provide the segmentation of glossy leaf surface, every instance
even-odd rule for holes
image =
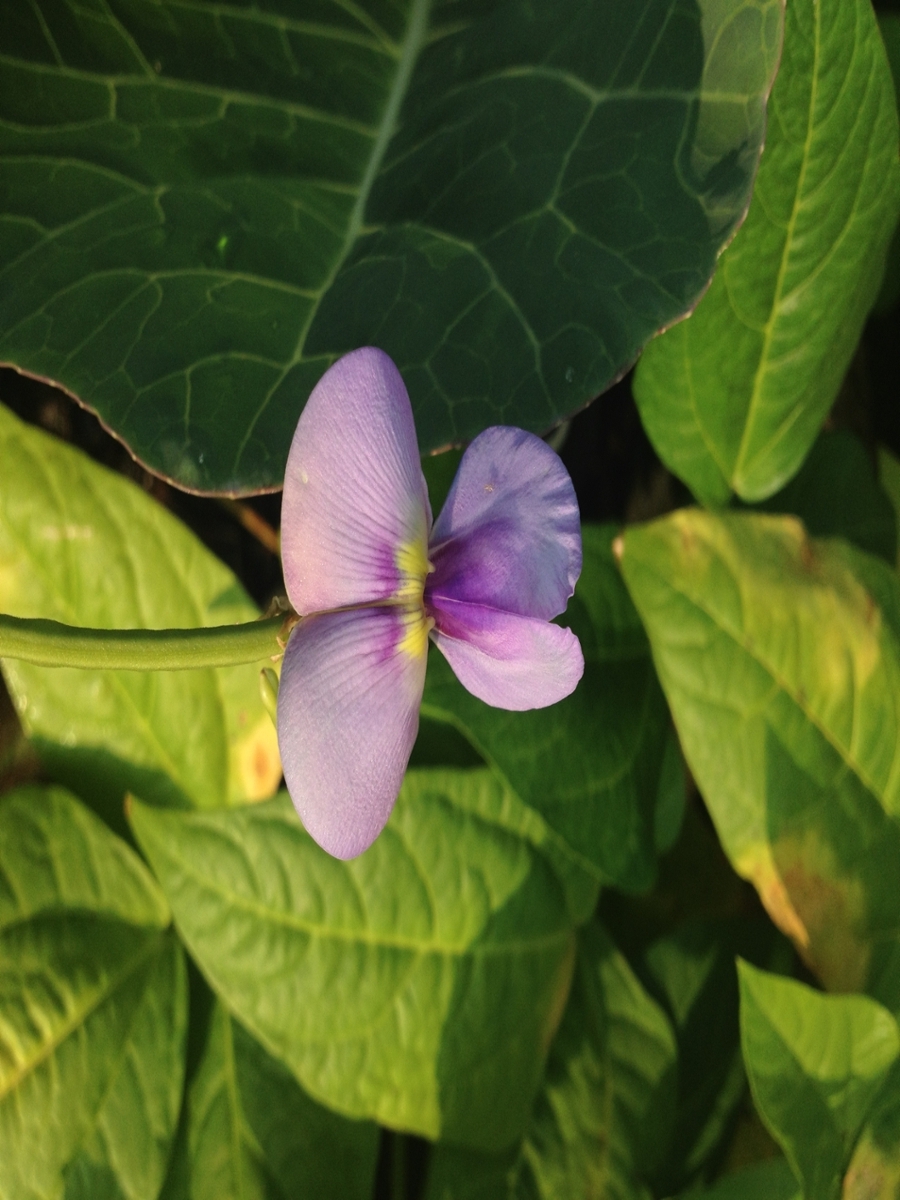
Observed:
[[[627,5],[564,0],[545,10],[519,0],[367,0],[360,4],[190,6],[129,0],[87,7],[72,0],[35,0],[5,25],[0,71],[0,151],[5,169],[0,219],[0,359],[58,382],[86,403],[153,469],[190,488],[238,491],[280,486],[291,433],[310,389],[335,356],[361,345],[376,343],[394,357],[410,387],[423,451],[466,438],[497,422],[544,430],[591,399],[630,365],[649,336],[691,307],[712,273],[717,253],[746,209],[764,129],[764,105],[778,53],[782,7],[778,0],[649,0]]]
[[[742,1047],[755,1104],[772,1133],[781,1144],[807,1196],[833,1200],[841,1194],[842,1179],[855,1141],[900,1052],[900,1032],[893,1017],[880,1005],[864,996],[825,996],[796,981],[762,972],[740,963]]]
[[[870,0],[795,0],[787,6],[783,58],[770,101],[766,144],[747,220],[723,255],[712,285],[690,319],[674,327],[647,348],[636,375],[635,393],[645,426],[661,458],[705,504],[724,504],[732,491],[748,501],[767,498],[794,474],[812,443],[838,391],[880,281],[886,248],[896,223],[900,193],[897,116],[892,79]]]
[[[837,540],[812,540],[794,519],[752,515],[715,516],[696,510],[683,510],[625,535],[621,567],[649,634],[659,675],[674,715],[686,757],[735,869],[755,884],[768,911],[831,990],[862,990],[877,979],[895,949],[900,906],[896,882],[900,868],[900,583],[888,565]]]
[[[73,625],[115,628],[179,628],[253,620],[258,613],[233,575],[185,527],[136,485],[89,460],[84,454],[22,422],[0,406],[0,611],[11,615],[49,618]],[[120,813],[124,793],[130,789],[157,803],[207,807],[271,795],[281,778],[275,730],[259,699],[258,666],[174,672],[95,672],[39,667],[8,659],[2,666],[25,729],[53,773],[111,816]]]
[[[288,1200],[307,1195],[319,1200],[367,1200],[371,1196],[378,1145],[378,1129],[370,1123],[351,1122],[319,1106],[307,1096],[284,1066],[272,1059],[218,1002],[214,1009],[204,1056],[189,1092],[189,1123],[190,1193],[192,1200]]]
[[[137,856],[76,801],[62,790],[28,787],[5,796],[0,805],[0,1195],[5,1200],[54,1200],[63,1193],[72,1200],[109,1194],[131,1200],[155,1196],[162,1183],[180,1106],[187,1006],[183,952],[168,932],[169,914],[162,894]]]
[[[551,1052],[527,1134],[518,1148],[501,1159],[442,1147],[435,1151],[425,1200],[553,1200],[565,1196],[602,1196],[607,1200],[644,1200],[651,1195],[644,1181],[664,1151],[673,1116],[676,1050],[672,1027],[659,1005],[646,993],[625,960],[596,923],[582,931],[573,990]]]
[[[305,834],[287,797],[244,809],[188,814],[134,806],[133,827],[169,898],[180,933],[210,983],[241,1022],[277,1057],[289,1065],[311,1096],[350,1116],[375,1118],[390,1126],[489,1148],[500,1148],[521,1133],[569,987],[574,956],[573,914],[551,858],[522,826],[520,815],[489,772],[410,772],[387,828],[367,853],[347,863],[330,858]]]
[[[585,674],[572,696],[548,709],[516,714],[487,706],[466,691],[436,653],[430,656],[422,715],[452,723],[504,777],[510,786],[572,859],[599,880],[637,891],[652,884],[656,861],[655,826],[657,802],[678,804],[659,784],[677,784],[662,774],[676,769],[666,755],[669,720],[638,616],[616,569],[611,550],[615,527],[585,525],[582,532],[585,565],[563,620],[578,634],[585,659]]]

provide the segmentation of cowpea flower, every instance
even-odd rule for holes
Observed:
[[[486,703],[513,711],[547,706],[572,693],[583,672],[582,650],[574,633],[549,622],[566,608],[582,566],[579,515],[571,480],[557,455],[538,436],[510,427],[487,428],[466,450],[444,508],[433,526],[409,399],[398,369],[384,352],[367,346],[338,359],[315,387],[300,417],[287,461],[282,510],[282,555],[287,595],[301,619],[291,632],[284,655],[277,707],[278,738],[287,788],[306,830],[329,854],[348,860],[367,849],[383,829],[399,791],[418,728],[429,638],[446,657],[463,686]]]

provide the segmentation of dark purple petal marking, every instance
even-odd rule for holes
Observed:
[[[428,555],[435,569],[426,582],[426,607],[430,609],[443,597],[546,620],[563,612],[581,571],[580,517],[572,483],[558,455],[535,435],[510,427],[493,427],[479,435],[465,453],[445,505],[434,527]]]

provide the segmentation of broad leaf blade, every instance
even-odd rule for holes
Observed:
[[[626,533],[621,561],[625,578],[644,621],[685,754],[735,869],[754,883],[773,918],[832,990],[861,990],[876,979],[891,951],[900,915],[900,900],[895,883],[900,871],[900,584],[889,566],[839,541],[813,541],[796,520],[749,515],[713,516],[693,509]]]
[[[0,406],[0,610],[13,615],[52,618],[69,624],[99,627],[190,627],[252,620],[259,614],[232,575],[186,528],[132,482],[92,462],[84,454],[23,423]],[[41,668],[9,659],[2,666],[25,730],[54,774],[114,818],[128,789],[159,803],[210,806],[271,795],[281,778],[275,730],[260,701],[257,666],[182,672],[96,672]]]
[[[565,1196],[602,1196],[608,1200],[645,1200],[650,1194],[645,1181],[664,1150],[674,1115],[675,1040],[670,1023],[659,1005],[648,995],[600,926],[595,924],[582,931],[573,990],[554,1044],[527,1133],[519,1148],[503,1157],[478,1155],[441,1146],[433,1154],[426,1200],[470,1200],[481,1196],[509,1200],[553,1200]]]
[[[764,130],[764,104],[778,53],[780,0],[650,0],[627,6],[564,0],[547,9],[520,0],[404,0],[288,11],[277,0],[216,8],[125,0],[101,7],[35,0],[6,29],[0,68],[0,145],[5,177],[0,234],[0,357],[30,373],[56,380],[91,407],[153,469],[190,488],[238,491],[280,486],[290,437],[305,399],[330,360],[356,346],[376,342],[395,358],[410,386],[423,450],[434,449],[502,421],[542,431],[586,403],[630,365],[649,336],[694,304],[746,206]]]
[[[371,1195],[378,1145],[378,1128],[368,1123],[351,1122],[320,1107],[307,1096],[287,1070],[268,1055],[217,1002],[213,1015],[204,1056],[190,1090],[189,1119],[190,1194],[193,1200],[284,1200],[308,1195],[320,1200],[366,1200]]]
[[[69,796],[58,790],[29,787],[10,794],[0,804],[0,986],[3,1020],[0,1042],[0,1193],[5,1199],[58,1197],[64,1184],[67,1196],[86,1200],[109,1189],[128,1200],[156,1195],[162,1183],[180,1106],[187,1013],[186,981],[182,951],[165,929],[169,918],[164,900],[139,858]]]
[[[668,742],[669,720],[639,618],[617,572],[610,548],[616,531],[612,526],[583,526],[584,568],[564,619],[579,636],[586,661],[585,674],[572,696],[548,709],[513,714],[486,705],[464,690],[440,656],[431,654],[422,711],[425,716],[453,723],[495,768],[567,856],[601,881],[635,891],[651,886],[656,870],[656,804],[677,806],[675,768]]]
[[[797,982],[764,972],[740,963],[742,1048],[756,1106],[774,1136],[778,1139],[803,1186],[804,1195],[833,1200],[840,1194],[842,1178],[857,1136],[900,1051],[900,1032],[893,1017],[879,1004],[865,996],[825,996]]]
[[[548,860],[506,818],[502,789],[488,772],[410,771],[386,831],[366,854],[346,864],[328,857],[306,836],[287,798],[247,808],[188,814],[134,806],[133,827],[170,900],[180,932],[210,983],[230,1009],[270,1052],[289,1065],[310,1095],[349,1116],[372,1117],[391,1126],[493,1149],[509,1143],[521,1132],[568,989],[574,954],[572,922],[565,894]]]
[[[870,0],[795,0],[787,6],[783,59],[770,101],[766,144],[747,220],[723,255],[712,286],[691,317],[648,345],[636,374],[635,391],[643,422],[661,458],[707,504],[724,504],[732,491],[748,501],[768,497],[798,469],[833,402],[880,282],[886,248],[897,218],[900,189],[897,116],[892,79]]]

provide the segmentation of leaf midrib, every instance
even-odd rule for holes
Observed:
[[[450,945],[431,939],[421,939],[395,934],[380,934],[367,929],[344,929],[318,924],[297,914],[266,907],[263,903],[231,890],[219,881],[200,874],[187,859],[173,851],[179,840],[173,837],[166,841],[155,833],[150,836],[157,841],[157,848],[189,881],[224,901],[229,907],[261,919],[266,923],[319,940],[371,946],[379,949],[407,951],[417,956],[432,955],[447,958],[522,956],[539,953],[569,939],[571,930],[568,924],[561,925],[559,929],[541,936],[485,945]],[[176,924],[180,926],[187,941],[191,941],[179,917],[176,912]]]

